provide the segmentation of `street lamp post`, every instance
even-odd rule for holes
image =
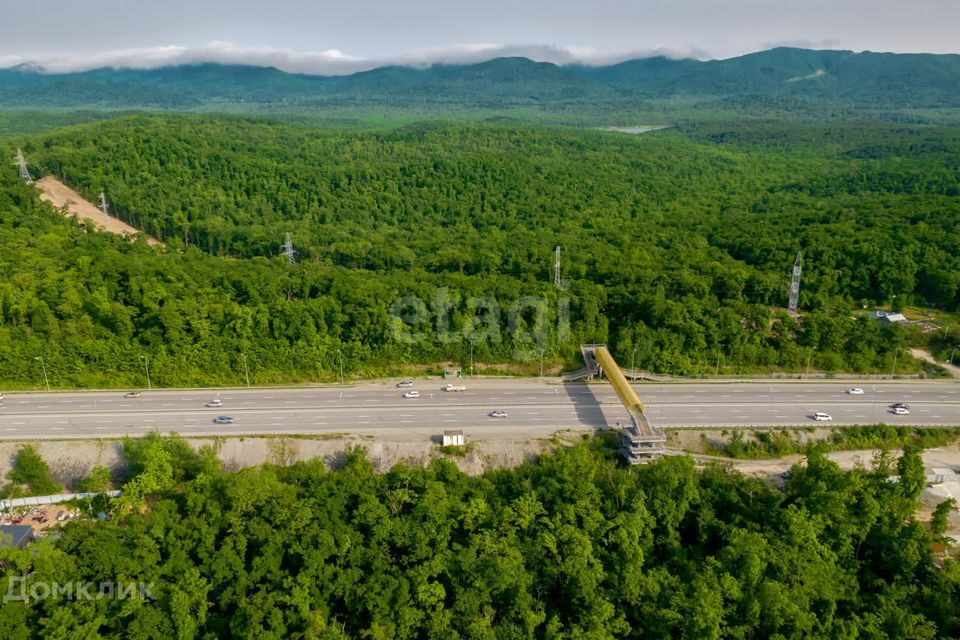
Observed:
[[[474,373],[474,365],[473,352],[474,344],[472,340],[470,342],[470,376],[473,377]]]
[[[248,388],[251,386],[250,383],[249,372],[247,363],[247,359],[244,353],[240,353],[243,360],[245,376],[246,381],[246,385]]]
[[[340,381],[341,385],[344,385],[343,358],[342,360],[342,350],[338,348],[339,367],[340,373]]]
[[[49,393],[50,389],[49,382],[43,358],[38,355],[35,359],[40,361],[44,378],[46,389]]]
[[[719,377],[719,372],[721,355],[719,351],[717,353],[717,359],[715,377]]]
[[[636,371],[635,362],[636,353],[638,346],[637,344],[634,344],[632,352],[631,361],[631,370]]]
[[[894,355],[893,363],[891,371],[891,377],[895,377],[895,370],[896,366],[897,358],[899,354],[897,350]]]
[[[148,391],[152,391],[152,387],[149,370],[148,360],[145,355],[141,355],[140,358],[143,362],[145,367],[146,376],[148,384]]]
[[[952,350],[950,358],[948,364],[953,364],[953,361],[954,355],[959,345],[955,345]]]
[[[809,378],[809,372],[812,360],[812,355],[815,349],[811,348],[808,357],[805,376],[805,380]]]

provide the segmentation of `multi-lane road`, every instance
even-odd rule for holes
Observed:
[[[406,399],[393,382],[375,382],[346,386],[204,390],[145,390],[140,398],[125,398],[123,392],[100,392],[7,394],[0,408],[0,439],[107,437],[142,434],[155,430],[193,435],[220,434],[348,434],[404,440],[423,439],[449,429],[462,429],[472,436],[520,439],[546,436],[558,430],[612,427],[629,419],[607,383],[565,384],[554,381],[483,379],[462,381],[467,391],[444,393],[442,380],[416,380],[420,398]],[[960,426],[960,383],[922,381],[912,382],[770,382],[638,384],[635,389],[646,404],[650,423],[660,427],[746,427],[874,424],[880,422],[905,425]],[[894,415],[888,408],[894,401],[910,404],[909,415]],[[816,410],[832,415],[832,423],[815,423],[811,416]],[[235,422],[226,426],[213,423],[217,415],[229,415]],[[223,402],[222,408],[208,408],[203,405],[216,397]],[[506,418],[492,418],[487,414],[498,408],[507,412]],[[864,389],[864,395],[850,395],[845,391],[854,385]]]

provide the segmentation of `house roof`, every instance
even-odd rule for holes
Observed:
[[[33,537],[33,531],[31,526],[27,525],[2,525],[0,528],[0,547],[7,546],[15,546],[22,549]]]

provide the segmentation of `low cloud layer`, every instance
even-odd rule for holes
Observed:
[[[219,41],[192,48],[171,45],[145,48],[123,49],[90,54],[53,54],[36,57],[0,56],[0,68],[27,65],[49,73],[67,73],[107,67],[130,69],[145,69],[210,62],[214,63],[274,67],[287,72],[320,75],[344,75],[389,65],[422,67],[434,64],[453,64],[476,63],[500,57],[517,56],[561,65],[578,64],[593,66],[613,64],[630,59],[660,56],[675,58],[708,58],[707,54],[701,50],[652,49],[610,53],[587,47],[569,46],[473,44],[410,51],[394,57],[376,59],[353,56],[335,49],[313,52],[271,47],[240,47],[228,42]]]

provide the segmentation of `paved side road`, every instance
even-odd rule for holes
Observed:
[[[11,439],[90,437],[112,437],[143,434],[152,430],[175,431],[185,435],[291,433],[318,434],[344,433],[381,437],[389,432],[392,439],[424,439],[448,429],[465,429],[478,438],[508,435],[513,439],[544,437],[563,429],[594,429],[614,427],[629,420],[608,383],[564,384],[554,380],[506,379],[463,380],[466,392],[444,392],[440,379],[415,380],[419,398],[406,399],[394,381],[323,387],[234,389],[215,391],[181,390],[143,392],[140,398],[125,398],[123,392],[87,392],[44,394],[8,394],[0,409],[0,438]],[[661,427],[723,427],[810,426],[817,424],[811,417],[816,410],[830,413],[836,425],[887,423],[909,425],[960,426],[960,385],[952,382],[921,381],[901,382],[793,382],[635,384],[652,424]],[[896,416],[888,408],[893,402],[908,402],[911,414]],[[233,425],[214,424],[217,414],[233,417]],[[863,396],[845,393],[854,384],[865,390]],[[505,418],[490,418],[489,413],[498,408],[508,413]],[[205,408],[206,401],[220,399],[222,407]]]

